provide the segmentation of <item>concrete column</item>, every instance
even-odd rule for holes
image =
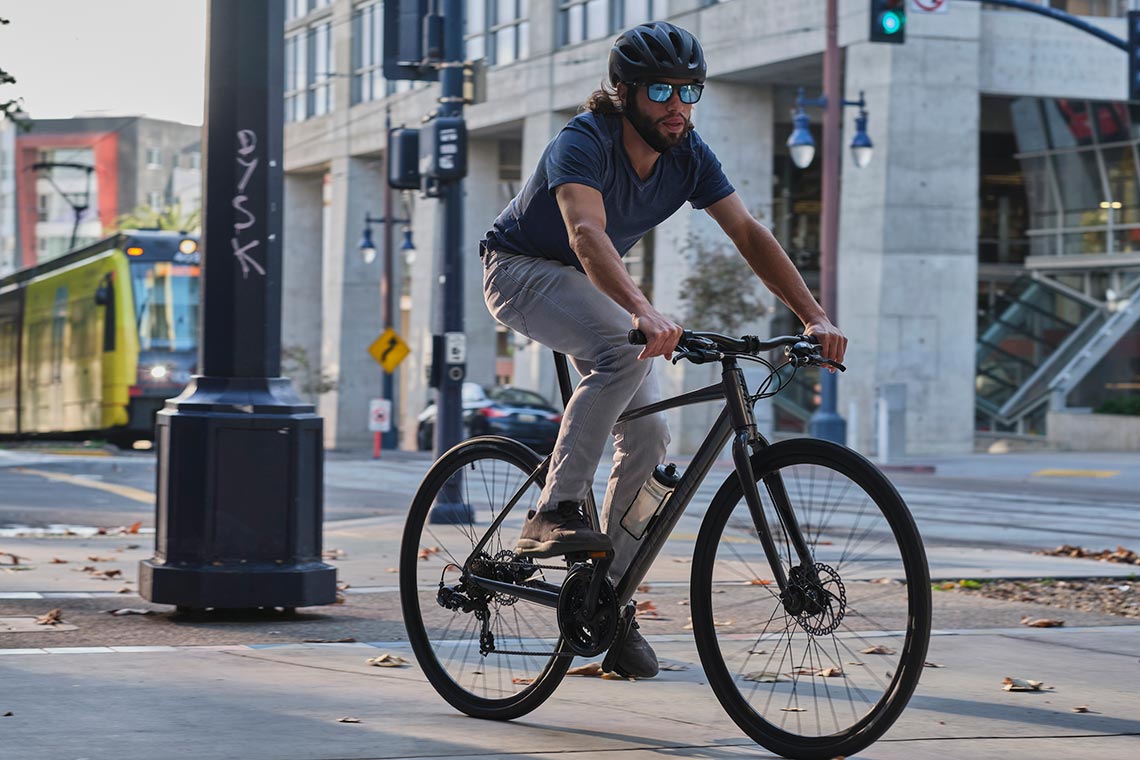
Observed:
[[[435,303],[438,299],[438,273],[435,268],[436,247],[443,232],[437,230],[438,202],[433,199],[423,199],[413,192],[412,225],[416,249],[411,266],[410,284],[411,306],[404,338],[412,351],[400,366],[401,405],[399,410],[402,447],[415,449],[416,417],[434,398],[434,393],[427,383],[427,371],[431,361],[431,341]]]
[[[551,352],[548,348],[532,341],[528,342],[520,335],[517,343],[524,344],[516,349],[514,359],[516,385],[534,390],[546,397],[557,407],[561,408],[561,400]],[[559,112],[544,112],[526,117],[523,129],[522,164],[523,183],[533,173],[546,146],[569,120],[572,115]],[[576,382],[577,376],[572,372],[572,377]]]
[[[856,170],[847,151],[843,159],[838,284],[838,322],[850,339],[847,360],[849,371],[839,379],[839,409],[858,408],[858,427],[849,438],[860,451],[874,450],[875,401],[882,386],[899,383],[906,384],[906,454],[969,453],[973,445],[975,324],[977,277],[979,81],[979,14],[973,3],[962,3],[949,16],[913,19],[905,46],[855,42],[846,49],[846,93],[850,98],[865,90],[870,114],[869,132],[876,149],[870,166]],[[845,140],[849,141],[853,113],[844,115]]]
[[[496,324],[487,309],[483,298],[481,261],[478,256],[478,244],[502,208],[503,202],[498,191],[499,183],[499,144],[497,139],[471,139],[469,143],[468,174],[464,181],[464,230],[463,239],[465,332],[467,336],[467,380],[487,385],[494,384],[497,349]]]
[[[298,394],[311,403],[317,404],[316,386],[321,374],[322,286],[322,246],[323,174],[285,174],[284,207],[289,210],[283,217],[282,303],[282,323],[283,373],[289,375]],[[290,354],[296,354],[298,359],[289,359]]]
[[[771,88],[711,81],[693,114],[693,120],[699,134],[718,156],[729,179],[753,216],[766,225],[770,223],[772,206],[773,96]],[[682,282],[691,270],[694,257],[718,251],[735,252],[733,244],[707,213],[694,211],[687,205],[658,228],[654,249],[654,298],[657,309],[684,323],[686,307],[680,299]],[[700,444],[719,411],[716,404],[700,404],[670,412],[671,452],[692,453]],[[719,365],[698,367],[683,362],[675,366],[661,363],[662,392],[667,396],[674,395],[719,381]],[[741,331],[766,336],[769,314],[751,314]],[[758,422],[765,433],[771,429],[771,412],[769,403],[757,406]],[[777,301],[758,281],[754,284],[763,292],[766,305],[775,305]],[[725,331],[726,325],[686,325],[687,328]],[[738,285],[725,283],[726,290]]]
[[[323,258],[322,299],[323,328],[322,365],[335,378],[336,388],[320,398],[319,412],[325,419],[325,447],[339,449],[365,447],[371,444],[371,435],[367,428],[368,400],[379,395],[382,371],[367,352],[367,347],[379,334],[381,327],[381,309],[379,289],[381,267],[364,264],[358,248],[366,210],[378,215],[381,211],[383,181],[382,162],[339,156],[331,161],[332,180],[328,230]]]

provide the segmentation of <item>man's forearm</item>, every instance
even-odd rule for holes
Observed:
[[[805,325],[823,318],[833,318],[835,315],[826,315],[824,310],[812,295],[798,270],[770,231],[757,222],[749,232],[747,243],[742,248],[742,253],[750,266],[767,288],[792,310]]]
[[[619,255],[607,236],[594,230],[580,230],[571,241],[571,246],[582,264],[586,275],[595,286],[631,314],[641,314],[651,305],[628,273]]]

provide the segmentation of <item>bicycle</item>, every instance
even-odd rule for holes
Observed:
[[[715,695],[734,722],[757,743],[782,756],[827,759],[859,752],[880,737],[900,715],[920,678],[930,634],[931,597],[926,555],[912,516],[889,480],[868,460],[848,448],[814,438],[769,442],[756,431],[753,404],[780,391],[800,367],[830,365],[807,336],[797,335],[764,339],[685,331],[673,361],[721,362],[721,382],[624,413],[622,420],[698,402],[722,400],[726,403],[668,500],[651,521],[630,564],[615,583],[605,576],[613,556],[570,556],[543,564],[515,554],[514,548],[525,514],[540,493],[549,461],[507,438],[481,437],[459,443],[432,465],[413,501],[401,544],[400,581],[403,612],[411,646],[431,685],[455,708],[474,717],[505,720],[522,716],[545,702],[566,674],[573,657],[606,655],[602,669],[610,670],[635,619],[635,591],[725,445],[731,440],[734,467],[709,504],[698,535],[689,586],[692,625],[700,660]],[[465,505],[472,523],[432,524],[428,518],[435,502]],[[740,361],[760,362],[770,371],[754,392],[749,390]],[[564,403],[572,390],[565,356],[554,353]],[[785,360],[778,366],[760,354],[783,348]],[[597,529],[597,509],[590,495],[586,515]],[[645,339],[631,330],[631,343]]]

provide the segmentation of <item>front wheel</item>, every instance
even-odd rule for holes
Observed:
[[[700,531],[692,574],[691,604],[696,645],[711,686],[733,721],[756,742],[782,756],[809,759],[852,755],[870,745],[892,725],[906,705],[921,675],[930,632],[931,600],[928,568],[919,533],[905,504],[887,478],[867,460],[849,449],[820,440],[799,439],[776,443],[753,457],[752,464],[767,521],[789,582],[784,594],[778,589],[736,474],[729,477],[715,496]],[[788,526],[774,504],[786,498],[813,557],[804,563],[794,550]]]
[[[486,437],[465,441],[441,457],[427,474],[412,503],[402,539],[400,561],[400,585],[403,614],[412,650],[429,681],[452,706],[474,717],[506,720],[531,712],[550,696],[567,671],[573,655],[561,640],[556,610],[501,591],[489,591],[467,581],[467,567],[476,576],[558,590],[566,574],[564,567],[541,565],[513,554],[527,511],[535,505],[544,482],[540,476],[527,486],[527,482],[540,463],[538,456],[520,443],[504,438]],[[518,499],[503,521],[491,532],[491,526],[517,495]],[[460,522],[432,522],[433,509],[440,509],[435,518],[451,515]],[[475,549],[490,531],[489,539],[479,551]]]

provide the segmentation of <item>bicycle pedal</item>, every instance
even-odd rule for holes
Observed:
[[[564,555],[568,564],[585,563],[591,560],[600,561],[608,560],[612,561],[614,554],[613,549],[605,550],[574,552],[569,552]]]

